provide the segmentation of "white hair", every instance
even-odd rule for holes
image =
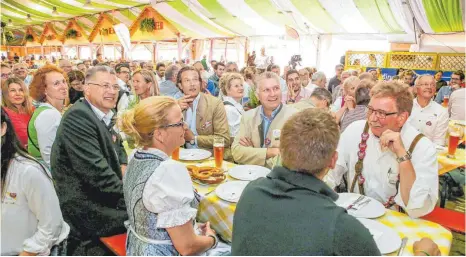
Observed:
[[[315,72],[312,76],[312,82],[316,81],[320,81],[324,79],[325,78],[326,78],[325,74],[323,72],[319,71],[317,72]]]
[[[100,65],[90,68],[86,73],[85,80],[86,85],[90,80],[94,79],[95,76],[97,72],[103,72],[108,73],[114,75],[116,75],[115,70],[112,68],[108,66]]]

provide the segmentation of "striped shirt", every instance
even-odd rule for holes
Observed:
[[[340,123],[340,132],[343,133],[343,132],[346,128],[346,127],[355,121],[360,120],[365,120],[367,116],[366,117],[367,111],[367,107],[364,105],[358,105],[352,110],[347,110],[342,117]]]

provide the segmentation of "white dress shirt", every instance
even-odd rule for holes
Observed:
[[[224,102],[228,102],[232,104],[233,104],[233,106],[226,104],[224,105],[225,107],[228,122],[230,130],[230,136],[232,137],[236,137],[236,136],[239,131],[241,120],[242,115],[244,112],[244,110],[241,104],[236,101],[232,98],[224,95],[223,100]]]
[[[197,113],[197,109],[200,98],[200,94],[198,94],[198,95],[193,101],[192,107],[190,107],[186,110],[185,115],[185,121],[189,128],[193,133],[195,136],[195,144],[193,145],[188,142],[186,143],[186,147],[189,149],[196,149],[198,148],[197,143],[197,136],[198,136],[196,124]]]
[[[48,172],[35,162],[20,156],[16,156],[11,162],[9,167],[4,190],[5,196],[2,200],[1,231],[1,255],[17,255],[22,251],[32,252],[41,255],[49,255],[51,247],[60,243],[69,235],[70,228],[66,222],[64,222],[60,208],[58,199],[51,179],[48,178],[44,172]]]
[[[450,96],[448,109],[450,116],[451,120],[466,120],[465,104],[466,100],[466,89],[464,88],[454,90]]]
[[[305,88],[309,90],[312,96],[313,91],[317,88],[320,87],[316,85],[311,82],[309,82],[309,83]]]
[[[41,103],[38,107],[46,106],[50,108],[41,112],[37,117],[34,123],[35,128],[37,133],[38,145],[42,158],[50,168],[50,158],[52,146],[54,142],[56,135],[57,130],[60,124],[62,116],[60,112],[54,107],[50,104],[46,103]]]
[[[399,191],[395,198],[395,203],[401,207],[412,217],[418,217],[423,216],[431,212],[435,206],[438,199],[438,170],[437,153],[434,145],[429,139],[424,137],[418,143],[413,151],[411,161],[415,171],[416,177],[409,195],[409,201],[407,205],[404,204]],[[365,179],[364,187],[366,195],[371,197],[383,203],[387,202],[391,196],[395,195],[396,191],[396,179],[399,173],[399,165],[396,159],[396,155],[389,150],[383,152],[380,146],[380,140],[369,131],[369,136],[367,143],[366,155],[363,162],[363,167],[362,174]],[[359,145],[366,121],[356,121],[349,125],[341,135],[338,147],[338,158],[336,167],[328,173],[324,180],[332,189],[341,183],[343,175],[348,172],[348,190],[349,190],[355,174],[355,165],[358,160]],[[407,122],[406,122],[401,131],[401,138],[406,149],[409,149],[412,141],[420,133]],[[355,193],[360,192],[357,184],[355,187]]]
[[[439,104],[431,100],[427,106],[423,108],[418,104],[417,97],[413,101],[413,106],[411,114],[408,120],[409,123],[421,133],[422,133],[428,138],[436,144],[441,146],[445,146],[445,141],[446,133],[448,128],[449,118],[447,109],[443,107]]]
[[[157,214],[157,223],[154,225],[158,228],[169,228],[186,224],[188,221],[196,219],[197,209],[191,207],[191,203],[194,199],[193,185],[188,171],[184,165],[178,162],[172,160],[163,152],[155,148],[151,148],[147,150],[138,150],[145,152],[153,153],[160,156],[164,156],[168,160],[162,161],[149,178],[144,186],[142,198],[144,206],[150,211]]]

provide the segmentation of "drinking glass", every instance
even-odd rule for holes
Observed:
[[[171,158],[172,156],[172,159],[177,161],[179,160],[180,148],[181,147],[177,147],[173,152]]]
[[[442,105],[445,107],[448,107],[449,101],[449,96],[447,95],[445,95],[443,101]]]
[[[215,136],[217,137],[214,137],[213,147],[214,152],[215,164],[216,168],[222,168],[224,155],[224,138]]]
[[[455,154],[460,140],[463,136],[463,129],[462,127],[457,125],[453,125],[448,128],[448,152],[447,157],[453,159],[455,159]]]

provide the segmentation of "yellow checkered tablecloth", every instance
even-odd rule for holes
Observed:
[[[459,167],[465,166],[466,164],[466,153],[464,149],[457,149],[455,155],[455,159],[450,158],[446,157],[448,149],[442,151],[437,154],[438,164],[439,175],[442,175]]]

